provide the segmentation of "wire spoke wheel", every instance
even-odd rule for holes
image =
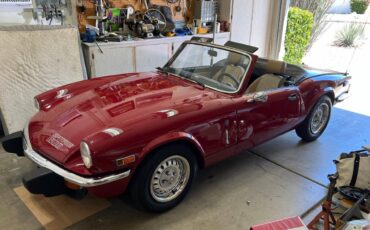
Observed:
[[[312,117],[310,125],[310,129],[313,134],[316,134],[322,131],[323,128],[325,127],[328,120],[329,119],[330,111],[329,105],[325,103],[321,103],[323,104],[320,104],[314,113]]]
[[[141,166],[134,176],[130,189],[131,198],[138,207],[151,212],[163,212],[173,208],[179,204],[187,195],[192,185],[197,174],[198,167],[198,163],[196,154],[191,147],[184,143],[173,143],[155,150],[142,162]]]
[[[302,140],[309,142],[313,141],[320,137],[325,130],[329,122],[331,114],[332,106],[332,100],[326,95],[320,97],[318,101],[304,120],[297,126],[296,126],[295,130],[298,136],[302,138]]]
[[[188,182],[190,175],[190,166],[188,161],[183,157],[179,155],[174,155],[167,158],[160,163],[154,171],[150,183],[150,192],[153,198],[158,202],[168,202],[173,200],[177,198],[182,192],[185,188]]]

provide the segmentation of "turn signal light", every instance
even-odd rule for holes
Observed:
[[[73,190],[77,190],[81,189],[81,186],[78,185],[70,182],[66,180],[64,182],[67,188],[68,186],[68,188]]]
[[[129,156],[122,158],[116,160],[117,167],[118,166],[124,166],[132,163],[135,162],[136,158],[135,155],[129,155]]]
[[[39,111],[40,110],[40,106],[39,102],[37,98],[34,98],[34,107]]]

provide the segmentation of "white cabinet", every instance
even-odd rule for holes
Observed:
[[[91,55],[90,68],[90,76],[100,76],[113,75],[121,73],[130,72],[135,72],[134,63],[134,48],[130,47],[102,47],[101,50],[97,48],[92,49]]]
[[[99,47],[96,43],[83,43],[82,46],[87,70],[89,78],[99,77],[126,73],[133,72],[142,72],[153,71],[157,67],[161,67],[165,64],[185,40],[190,40],[192,36],[185,36],[183,37],[162,38],[156,39],[151,39],[136,41],[110,42],[106,43],[99,43]],[[230,33],[217,33],[215,39],[215,43],[222,45],[230,39]],[[196,36],[208,37],[212,37],[211,33],[206,35],[198,35]]]
[[[172,51],[172,47],[171,44],[165,44],[150,45],[144,46],[138,46],[134,49],[136,49],[135,53],[136,53],[135,57],[136,65],[136,72],[142,72],[151,71],[155,70],[156,67],[162,67],[168,61],[171,56]]]

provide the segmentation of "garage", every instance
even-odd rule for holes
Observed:
[[[370,117],[367,69],[370,56],[370,9],[368,0],[139,0],[95,0],[91,1],[79,0],[29,0],[9,1],[0,1],[0,109],[1,129],[0,134],[0,229],[309,229],[367,229],[370,225],[370,176]]]

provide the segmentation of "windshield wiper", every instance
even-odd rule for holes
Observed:
[[[190,76],[186,78],[190,79],[192,82],[199,84],[198,85],[202,86],[203,90],[204,89],[206,88],[205,84],[194,79],[194,78]]]
[[[156,69],[163,73],[165,73],[166,75],[170,74],[161,67],[156,67]]]

